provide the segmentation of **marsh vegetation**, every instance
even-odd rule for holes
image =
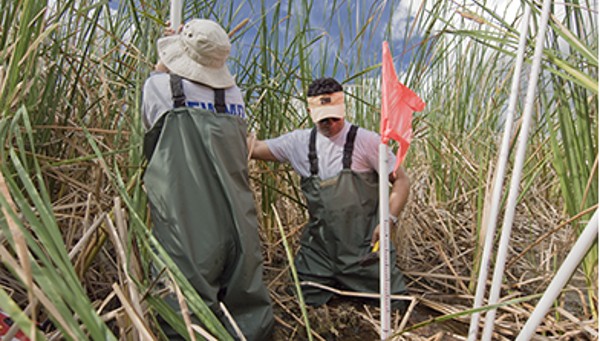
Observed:
[[[86,0],[0,0],[0,171],[2,218],[0,222],[0,310],[7,312],[21,329],[47,339],[156,339],[156,313],[171,318],[183,329],[189,327],[166,307],[155,282],[149,279],[149,263],[165,269],[160,278],[171,282],[188,309],[204,321],[204,329],[221,340],[229,337],[152,237],[141,175],[144,167],[139,101],[142,83],[156,62],[155,41],[161,36],[168,16],[168,2],[153,0],[111,2]],[[303,91],[312,78],[333,75],[346,85],[354,123],[378,131],[379,123],[380,41],[388,40],[397,58],[400,80],[426,100],[428,108],[414,116],[414,138],[404,166],[413,181],[411,197],[394,240],[399,251],[397,263],[407,277],[409,290],[418,303],[403,329],[400,316],[394,322],[398,338],[410,340],[460,339],[466,335],[483,241],[483,224],[507,108],[523,5],[533,8],[523,76],[524,84],[531,64],[541,1],[524,1],[515,14],[496,6],[497,2],[413,1],[408,20],[399,20],[390,9],[407,8],[406,1],[328,1],[329,11],[312,1],[206,1],[187,1],[183,18],[209,17],[219,21],[230,33],[234,45],[230,66],[244,92],[249,114],[249,129],[264,139],[310,124],[302,108]],[[598,206],[598,10],[596,1],[568,0],[554,4],[546,41],[526,159],[502,291],[502,305],[497,315],[495,339],[514,339],[581,231]],[[378,334],[378,308],[353,299],[338,298],[327,308],[306,310],[309,327],[290,287],[294,287],[281,231],[292,253],[296,250],[299,233],[307,219],[297,177],[287,166],[250,161],[250,175],[256,199],[268,283],[277,313],[277,340],[305,339],[310,329],[314,339],[375,339]],[[587,256],[539,328],[537,333],[554,340],[597,340],[598,317],[597,246]],[[522,93],[513,130],[508,172],[512,166],[524,97]],[[345,31],[334,35],[309,18],[318,16],[322,23],[344,23]]]

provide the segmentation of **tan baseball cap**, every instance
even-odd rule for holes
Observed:
[[[308,103],[308,107],[310,110],[310,115],[314,123],[316,123],[327,118],[338,118],[343,119],[345,116],[344,92],[340,91],[335,93],[316,95],[318,96],[312,96],[307,98]]]

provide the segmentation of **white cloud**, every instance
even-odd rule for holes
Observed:
[[[405,30],[409,29],[412,22],[415,18],[420,7],[425,0],[404,0],[399,2],[398,6],[394,10],[392,21],[392,41],[401,40],[404,38],[404,34]]]
[[[474,0],[452,1],[446,1],[442,3],[436,0],[402,0],[398,4],[393,13],[392,22],[393,27],[392,36],[393,40],[400,40],[404,38],[404,31],[410,29],[420,10],[425,9],[425,15],[429,15],[434,7],[443,6],[443,20],[437,20],[440,29],[445,25],[444,21],[448,21],[451,26],[466,28],[465,17],[460,15],[462,13],[467,15],[471,13],[490,21],[495,21],[489,14],[483,13],[480,6]],[[492,10],[507,21],[510,22],[514,21],[520,9],[521,5],[519,1],[509,0],[494,0],[487,6]],[[475,19],[471,24],[478,25]]]

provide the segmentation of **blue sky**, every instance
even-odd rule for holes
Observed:
[[[363,68],[367,65],[372,65],[380,61],[382,41],[387,40],[394,51],[397,69],[401,70],[408,60],[409,54],[401,56],[404,46],[403,28],[414,16],[410,14],[409,8],[404,4],[412,1],[384,1],[362,0],[343,1],[325,0],[315,0],[308,16],[313,31],[307,33],[307,40],[323,35],[321,39],[313,49],[314,66],[324,62],[318,59],[325,55],[327,59],[326,63],[330,65],[337,61],[339,66],[335,76],[342,79],[351,75],[358,70],[351,70],[358,58],[365,64],[357,69]],[[304,16],[304,10],[301,6],[304,1],[297,1],[289,0],[293,6],[289,14],[287,10],[288,0],[282,0],[281,7],[285,10],[276,18],[287,17],[281,21],[289,20],[291,25]],[[258,19],[259,7],[252,8],[247,2],[239,0],[233,3],[242,3],[242,16],[248,16],[251,20]],[[352,41],[366,24],[366,28],[361,39],[355,42]],[[266,7],[271,8],[276,1],[272,0],[265,0]],[[387,30],[390,20],[394,25],[391,30]],[[284,30],[285,24],[281,23],[279,28]],[[274,10],[266,15],[272,15]]]
[[[382,41],[387,40],[390,44],[398,72],[404,68],[410,56],[404,49],[404,29],[413,18],[420,0],[314,0],[312,9],[308,15],[313,30],[307,33],[307,39],[323,36],[313,49],[314,66],[323,63],[329,66],[327,72],[333,73],[331,65],[338,63],[337,71],[332,76],[343,79],[347,77],[366,65],[372,65],[380,61]],[[261,21],[261,1],[242,0],[220,1],[217,6],[231,6],[238,11],[229,24],[234,26],[247,17],[250,21],[247,33],[240,37],[241,41],[237,41],[233,48],[244,49],[254,43],[250,40],[254,38],[258,27],[252,24]],[[279,29],[283,31],[288,24],[292,29],[297,21],[304,16],[304,11],[301,7],[305,1],[283,0],[264,0],[268,20],[274,16],[276,20],[280,20]],[[120,2],[127,3],[123,0],[109,0],[109,6],[113,9],[117,9]],[[367,22],[369,22],[362,38],[355,42],[351,41],[356,37]],[[184,0],[185,6],[195,6],[203,1]],[[281,33],[280,46],[284,47],[287,43]],[[280,3],[280,13],[276,15],[274,5]],[[356,66],[356,59],[360,59],[362,66]],[[326,55],[327,61],[317,60]],[[390,21],[394,24],[390,30],[388,25]],[[168,7],[168,1],[164,5]]]
[[[342,70],[353,63],[352,59],[362,50],[374,50],[383,37],[383,23],[370,25],[370,30],[365,33],[366,37],[357,44],[353,44],[351,40],[357,35],[358,27],[362,27],[372,9],[360,8],[360,2],[342,2],[321,0],[314,3],[310,13],[305,13],[305,9],[301,7],[301,1],[292,1],[289,11],[287,1],[282,1],[282,13],[276,14],[273,6],[266,5],[270,9],[267,13],[267,18],[275,17],[275,20],[280,20],[279,29],[284,31],[288,25],[293,29],[297,22],[307,17],[310,22],[311,31],[305,34],[307,42],[320,36],[320,40],[310,48],[312,64],[318,69],[320,64],[333,65],[336,61],[339,66],[337,77],[343,78],[348,71]],[[258,18],[258,11],[241,11],[251,18]],[[281,46],[286,46],[288,42],[283,33],[279,42]],[[384,8],[378,8],[376,13],[370,15],[383,15]],[[251,37],[255,35],[250,31],[246,36]],[[364,42],[368,42],[370,46],[364,46]],[[333,72],[330,66],[328,72]],[[322,71],[314,70],[318,73]]]

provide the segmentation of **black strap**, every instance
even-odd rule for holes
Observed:
[[[358,126],[352,125],[349,130],[346,137],[346,141],[344,146],[343,159],[343,169],[350,169],[351,167],[354,144],[358,130]],[[308,158],[309,156],[310,169],[311,175],[318,175],[318,159],[316,151],[316,143],[317,131],[316,127],[311,130],[311,133],[309,143],[309,151]]]
[[[214,99],[215,109],[217,113],[226,113],[225,97],[225,93],[224,89],[213,89],[214,91]]]
[[[357,134],[358,126],[354,125],[352,125],[347,135],[346,140],[344,147],[343,164],[343,169],[350,169],[351,167],[353,150],[354,148],[354,142]]]
[[[316,176],[318,173],[318,160],[316,150],[316,143],[317,131],[316,127],[314,127],[311,132],[309,144],[309,155],[308,153],[309,158],[311,175]]]
[[[170,74],[170,82],[172,94],[173,104],[175,108],[185,107],[185,95],[183,91],[183,87],[182,78],[179,76],[174,74]],[[214,93],[214,99],[215,111],[218,113],[226,113],[225,94],[225,89],[213,89]]]
[[[164,125],[165,119],[167,115],[166,114],[161,116],[157,122],[156,122],[150,130],[145,133],[143,143],[143,152],[145,156],[148,161],[150,160],[153,154],[162,131]]]
[[[158,121],[154,123],[151,129],[145,133],[143,143],[143,153],[148,161],[151,159],[162,131],[167,114],[163,114]],[[175,108],[185,107],[185,96],[183,92],[182,78],[180,76],[173,74],[169,74],[170,78],[170,84],[172,95],[173,104]]]
[[[170,83],[172,95],[173,104],[174,108],[185,107],[185,96],[183,92],[183,88],[182,79],[180,76],[174,74],[170,74]]]
[[[160,118],[144,136],[143,147],[143,152],[147,160],[150,160],[162,131],[167,114],[163,114]],[[179,76],[174,74],[170,74],[170,84],[172,95],[173,104],[174,108],[185,107],[185,96],[183,92],[183,87],[182,78]],[[214,89],[215,97],[215,108],[217,113],[226,113],[225,97],[225,93],[224,89]]]

